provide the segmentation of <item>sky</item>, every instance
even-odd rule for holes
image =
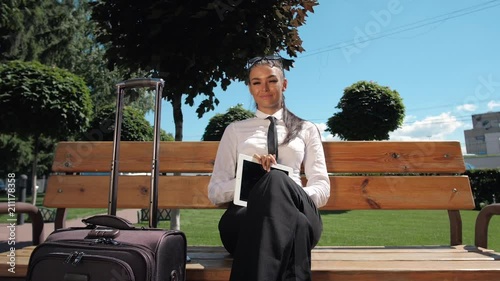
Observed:
[[[471,114],[500,111],[500,0],[319,0],[314,13],[309,15],[305,25],[299,27],[299,33],[306,51],[298,54],[292,69],[286,73],[288,84],[286,95],[286,106],[297,115],[314,123],[323,131],[326,127],[325,122],[338,111],[336,107],[345,88],[361,80],[372,81],[395,90],[399,93],[406,108],[406,114],[403,126],[390,134],[390,140],[459,140],[465,153],[464,130],[472,128]],[[215,110],[205,114],[203,118],[198,118],[194,108],[183,104],[184,124],[184,141],[199,141],[211,117],[218,113],[224,113],[231,107],[241,103],[244,108],[255,111],[254,103],[246,86],[240,82],[233,82],[226,91],[216,90],[216,96],[220,102]],[[171,104],[164,102],[162,106],[161,128],[170,133],[175,133]],[[330,134],[323,132],[324,140],[339,140]]]

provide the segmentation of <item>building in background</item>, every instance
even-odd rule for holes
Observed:
[[[473,128],[469,130],[465,130],[464,132],[467,155],[465,157],[465,161],[477,168],[500,168],[500,112],[490,112],[486,113],[472,115],[472,120]]]
[[[491,112],[487,113],[472,115],[473,128],[469,130],[464,130],[465,141],[467,154],[488,155],[500,154],[500,112]]]

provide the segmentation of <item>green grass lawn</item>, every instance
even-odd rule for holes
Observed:
[[[449,219],[446,211],[393,211],[370,210],[366,211],[332,212],[322,212],[324,231],[319,245],[351,246],[366,245],[375,246],[408,245],[449,245]],[[187,235],[189,245],[221,245],[217,228],[218,221],[224,210],[181,210],[181,228]],[[463,244],[474,245],[474,225],[478,211],[462,211],[463,229]],[[490,223],[488,242],[488,247],[500,252],[500,217],[493,217]],[[159,227],[168,228],[170,222],[161,222]]]

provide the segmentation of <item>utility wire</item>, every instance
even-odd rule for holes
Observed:
[[[346,41],[338,43],[312,51],[308,54],[297,57],[297,59],[303,58],[348,47],[383,38],[392,35],[416,29],[433,24],[446,21],[447,20],[459,17],[478,12],[483,10],[492,8],[500,5],[499,0],[493,0],[488,2],[487,2],[454,11],[441,15],[428,19],[422,20],[405,25],[383,32],[376,36],[355,42],[354,40]]]

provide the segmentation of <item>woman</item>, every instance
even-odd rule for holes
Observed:
[[[253,187],[249,194],[247,207],[240,207],[231,203],[219,222],[219,230],[222,242],[227,251],[234,256],[230,280],[239,281],[311,280],[311,250],[319,241],[322,230],[322,223],[318,208],[326,204],[330,194],[330,184],[327,172],[320,134],[315,125],[296,116],[285,107],[284,95],[287,85],[281,60],[278,56],[255,58],[249,61],[248,86],[257,106],[256,117],[241,121],[234,122],[227,127],[220,142],[212,176],[208,187],[209,199],[216,205],[231,202],[234,194],[237,157],[240,153],[252,156],[259,161],[268,173]],[[275,153],[268,152],[267,134],[270,123],[269,116],[275,116],[279,147]],[[289,176],[282,172],[270,169],[271,165],[278,163],[293,168],[293,174]],[[308,183],[303,188],[300,176],[302,166]]]

